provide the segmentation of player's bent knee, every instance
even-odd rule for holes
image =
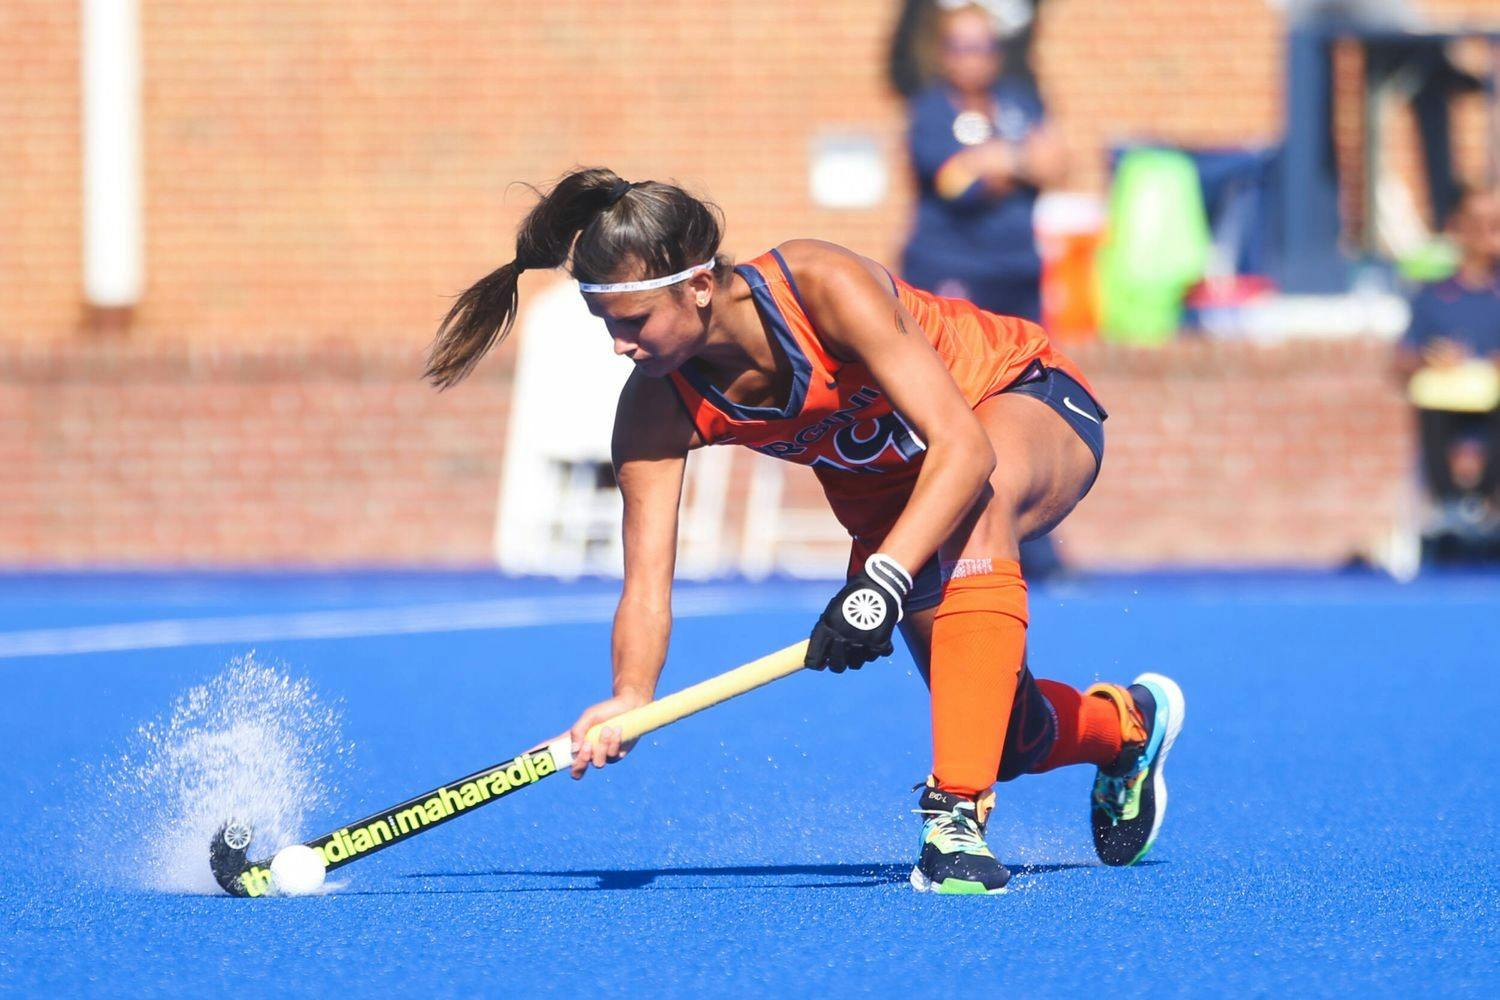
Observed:
[[[940,556],[945,564],[969,560],[1015,560],[1018,556],[1020,536],[1018,530],[1017,512],[1013,502],[995,500],[940,548]]]

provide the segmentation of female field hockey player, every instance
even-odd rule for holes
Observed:
[[[1100,469],[1105,415],[1078,371],[1034,324],[913,288],[857,253],[817,240],[794,239],[736,268],[720,255],[721,221],[716,208],[665,182],[628,183],[606,169],[582,169],[565,176],[524,219],[514,258],[461,294],[436,334],[426,375],[441,388],[461,380],[514,321],[520,272],[567,266],[621,353],[637,365],[620,394],[612,451],[624,502],[625,579],[613,631],[613,697],[587,708],[571,730],[576,749],[575,777],[625,755],[617,732],[606,728],[596,745],[582,744],[588,728],[653,699],[667,651],[679,497],[689,450],[731,442],[813,468],[837,517],[854,538],[849,577],[812,628],[807,666],[841,672],[890,654],[897,624],[930,690],[934,760],[917,809],[925,818],[912,884],[921,891],[995,892],[1010,878],[983,840],[995,783],[1072,764],[1096,766],[1091,805],[1095,849],[1106,864],[1127,865],[1141,858],[1155,839],[1167,803],[1161,768],[1184,717],[1182,692],[1166,677],[1145,673],[1130,685],[1096,684],[1085,691],[1032,676],[1026,662],[1027,588],[1017,561],[1019,542],[1054,529],[1088,491]]]

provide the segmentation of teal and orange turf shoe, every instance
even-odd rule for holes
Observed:
[[[1185,715],[1185,699],[1179,686],[1170,679],[1157,673],[1144,673],[1127,688],[1106,684],[1094,684],[1085,694],[1110,698],[1120,710],[1125,745],[1115,763],[1097,771],[1091,798],[1091,820],[1096,852],[1105,865],[1124,866],[1136,863],[1151,849],[1160,829],[1168,801],[1163,772],[1165,760],[1182,727]]]
[[[916,891],[952,894],[982,894],[1003,892],[1011,873],[997,860],[984,841],[985,824],[994,802],[994,792],[988,792],[975,801],[938,789],[930,777],[915,811],[926,817],[921,832],[919,861],[910,874],[911,885]]]

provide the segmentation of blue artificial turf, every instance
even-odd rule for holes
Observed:
[[[335,800],[307,819],[310,836],[507,756],[559,731],[608,688],[608,624],[601,620],[488,629],[125,648],[47,655],[0,655],[0,917],[0,984],[27,992],[320,994],[406,990],[461,994],[899,994],[1005,986],[1029,995],[1102,988],[1133,994],[1412,992],[1491,995],[1500,990],[1497,712],[1500,708],[1500,578],[1475,576],[1426,579],[1405,588],[1371,576],[1117,576],[1032,590],[1031,663],[1037,674],[1081,685],[1157,669],[1179,680],[1188,698],[1188,723],[1167,768],[1172,805],[1150,863],[1115,871],[1094,862],[1087,825],[1088,771],[1075,768],[1002,786],[989,842],[1017,872],[1011,893],[991,899],[915,895],[905,884],[917,841],[911,787],[927,773],[926,695],[905,654],[852,675],[797,675],[648,737],[629,761],[577,784],[556,777],[334,874],[343,889],[315,899],[246,900],[156,892],[122,869],[145,825],[101,794],[100,764],[123,751],[137,726],[250,647],[344,704],[343,735],[356,746]],[[483,601],[608,599],[612,584],[509,581],[482,575],[257,576],[0,576],[0,654],[13,633],[73,626]],[[805,635],[827,585],[738,585],[676,625],[664,692],[746,661]]]

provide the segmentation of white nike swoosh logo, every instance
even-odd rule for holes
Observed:
[[[1097,424],[1101,422],[1097,418],[1081,409],[1072,403],[1069,397],[1065,396],[1063,402],[1066,407],[1075,413]]]

